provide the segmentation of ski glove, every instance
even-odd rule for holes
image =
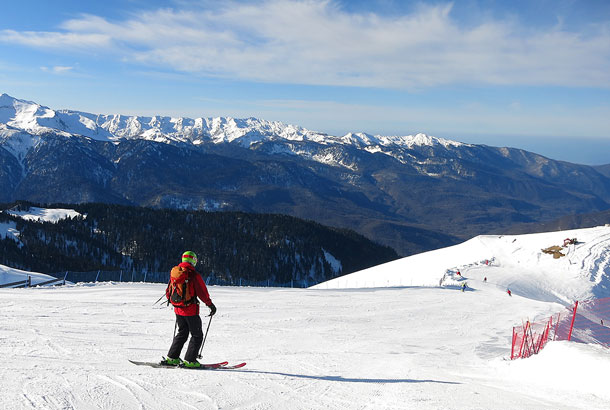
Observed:
[[[209,316],[213,316],[216,312],[217,310],[214,304],[213,303],[208,306],[210,308],[210,312]]]

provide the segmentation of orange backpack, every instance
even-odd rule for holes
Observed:
[[[189,271],[179,266],[175,266],[170,273],[170,280],[166,292],[166,296],[168,300],[168,304],[170,303],[174,306],[185,307],[197,302],[197,298],[195,294],[194,286],[189,277]]]

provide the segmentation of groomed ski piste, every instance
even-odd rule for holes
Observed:
[[[607,384],[610,350],[600,346],[553,340],[539,354],[527,359],[509,361],[512,326],[561,311],[575,300],[610,296],[610,227],[514,236],[479,236],[456,246],[409,257],[335,279],[309,289],[209,287],[211,296],[217,307],[203,351],[203,362],[248,362],[246,368],[223,371],[195,371],[184,369],[159,369],[133,365],[127,360],[154,361],[167,353],[175,327],[172,309],[153,304],[164,292],[165,284],[105,283],[0,290],[1,409],[313,409],[610,409],[610,390]],[[553,245],[562,245],[565,238],[577,238],[577,242],[561,249],[565,256],[556,259],[540,250]],[[0,266],[0,283],[15,281],[29,273]],[[463,280],[469,283],[465,292],[460,291]],[[42,274],[31,281],[46,280]]]

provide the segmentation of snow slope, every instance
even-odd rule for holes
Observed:
[[[22,219],[38,222],[48,222],[55,223],[63,219],[76,217],[82,215],[76,211],[71,209],[31,207],[26,211],[8,210],[3,212],[10,215],[18,217]],[[0,222],[0,239],[8,238],[13,240],[21,246],[20,233],[17,229],[17,224],[11,220],[7,222]]]
[[[17,229],[16,223],[12,221],[6,222],[0,222],[0,239],[11,239],[17,242],[20,242],[19,237],[20,232]]]
[[[407,286],[437,286],[441,285],[459,285],[457,270],[468,279],[468,284],[473,287],[484,286],[495,286],[532,299],[570,304],[575,300],[610,297],[610,227],[599,226],[594,228],[525,235],[511,235],[479,236],[457,245],[404,258],[337,278],[313,287],[319,289]],[[541,251],[554,245],[562,246],[566,238],[578,240],[563,249],[564,256],[557,259]],[[486,276],[488,282],[482,283]]]
[[[28,276],[31,278],[31,284],[34,285],[54,279],[56,279],[52,276],[40,273],[35,273],[8,267],[0,264],[0,284],[7,284],[27,280]],[[0,304],[3,298],[0,295]],[[1,230],[1,223],[0,228]]]
[[[56,223],[60,220],[68,218],[73,218],[82,215],[73,209],[51,208],[30,207],[27,211],[23,211],[9,210],[5,212],[9,214],[26,220],[35,221],[40,221]]]
[[[594,294],[607,279],[608,228],[599,228],[550,234],[476,238],[458,246],[406,259],[350,275],[339,288],[339,281],[324,284],[331,289],[289,289],[210,287],[210,294],[218,309],[205,345],[203,361],[248,361],[246,368],[233,371],[199,371],[149,368],[132,365],[126,359],[157,360],[168,350],[174,328],[173,311],[153,303],[164,292],[164,284],[83,284],[52,288],[0,289],[0,351],[4,352],[0,375],[0,408],[19,409],[379,409],[610,409],[610,391],[605,380],[610,363],[610,351],[599,346],[551,341],[540,354],[527,360],[509,361],[511,328],[527,318],[559,312],[566,298],[580,294]],[[563,240],[575,236],[579,241],[559,260],[538,251]],[[467,279],[470,289],[462,293],[456,285]],[[358,286],[397,286],[374,288],[345,288],[358,280]],[[515,289],[513,298],[506,295],[505,286],[509,284]],[[486,259],[492,260],[491,266],[480,262]],[[403,283],[392,282],[402,275]],[[437,284],[445,275],[443,288]],[[455,275],[457,268],[465,278]],[[489,282],[478,281],[487,275]]]

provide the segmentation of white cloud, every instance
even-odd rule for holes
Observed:
[[[63,73],[68,72],[74,69],[74,67],[66,66],[55,66],[51,69],[56,73]]]
[[[92,47],[98,47],[102,48],[110,45],[111,36],[99,33],[91,33],[69,32],[64,33],[52,32],[38,32],[30,31],[20,32],[13,30],[2,30],[0,33],[0,41],[10,43],[22,44],[22,45],[41,48],[67,48],[88,50]]]
[[[48,67],[44,66],[40,68],[42,71],[55,73],[56,74],[60,74],[72,71],[75,67],[65,66],[58,66]]]
[[[199,9],[161,9],[132,16],[124,21],[113,22],[98,16],[86,15],[63,23],[61,32],[19,32],[12,30],[0,30],[0,41],[8,41],[34,47],[112,51],[125,60],[158,68],[234,79],[301,84],[395,88],[415,88],[455,84],[544,85],[610,87],[610,31],[608,25],[567,28],[561,24],[550,28],[525,27],[514,20],[500,21],[491,19],[466,27],[451,16],[451,5],[423,6],[410,14],[394,17],[348,13],[331,0],[266,0],[258,2],[221,2],[212,9],[209,3]]]

